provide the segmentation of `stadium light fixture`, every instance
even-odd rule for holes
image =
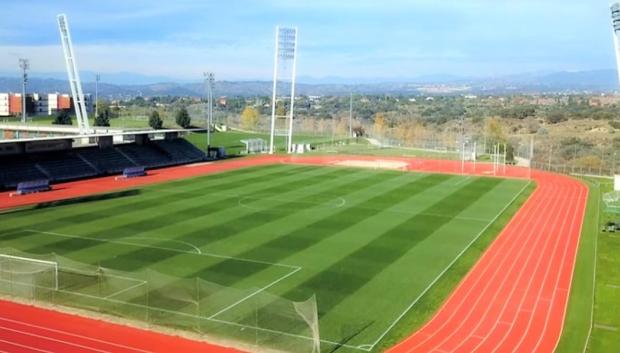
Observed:
[[[22,70],[22,75],[23,73],[22,80],[22,123],[26,123],[27,116],[26,109],[26,87],[28,79],[28,75],[27,72],[30,68],[29,60],[25,58],[20,58],[19,61],[19,66]]]
[[[620,37],[620,2],[615,2],[611,7],[611,13],[613,33],[613,38],[616,57],[617,71],[619,83],[620,85],[620,41],[619,43]]]

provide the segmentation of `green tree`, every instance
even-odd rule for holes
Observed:
[[[255,108],[247,106],[243,111],[241,115],[241,124],[244,129],[251,130],[255,130],[258,124],[259,120],[259,114],[258,112]]]
[[[72,121],[68,111],[66,110],[60,110],[56,115],[52,123],[52,124],[61,125],[72,125]]]
[[[189,128],[191,125],[191,118],[186,108],[184,107],[177,112],[176,117],[176,124],[185,129]]]
[[[163,122],[158,111],[154,110],[155,111],[152,111],[149,117],[149,126],[153,129],[161,129],[163,126]]]
[[[99,112],[98,116],[95,117],[94,125],[96,126],[103,127],[109,127],[110,125],[110,112],[107,108]]]

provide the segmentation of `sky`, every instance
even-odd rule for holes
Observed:
[[[299,30],[298,76],[305,79],[338,77],[356,80],[392,80],[431,76],[488,77],[527,73],[608,69],[615,66],[608,0],[311,0],[232,0],[202,1],[174,0],[90,1],[0,0],[3,15],[0,24],[0,73],[18,73],[18,57],[30,58],[32,75],[66,71],[55,16],[60,13],[67,13],[79,70],[101,73],[103,82],[106,74],[124,72],[182,80],[199,81],[204,71],[213,71],[218,80],[270,80],[272,75],[275,25],[297,26]]]

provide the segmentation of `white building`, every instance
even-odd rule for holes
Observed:
[[[10,115],[9,108],[9,94],[7,93],[0,93],[0,116],[8,116]]]

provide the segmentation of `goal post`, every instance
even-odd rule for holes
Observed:
[[[42,260],[34,258],[4,254],[0,254],[0,281],[11,284],[29,286],[33,288],[41,288],[57,290],[59,289],[58,263],[55,261]]]

